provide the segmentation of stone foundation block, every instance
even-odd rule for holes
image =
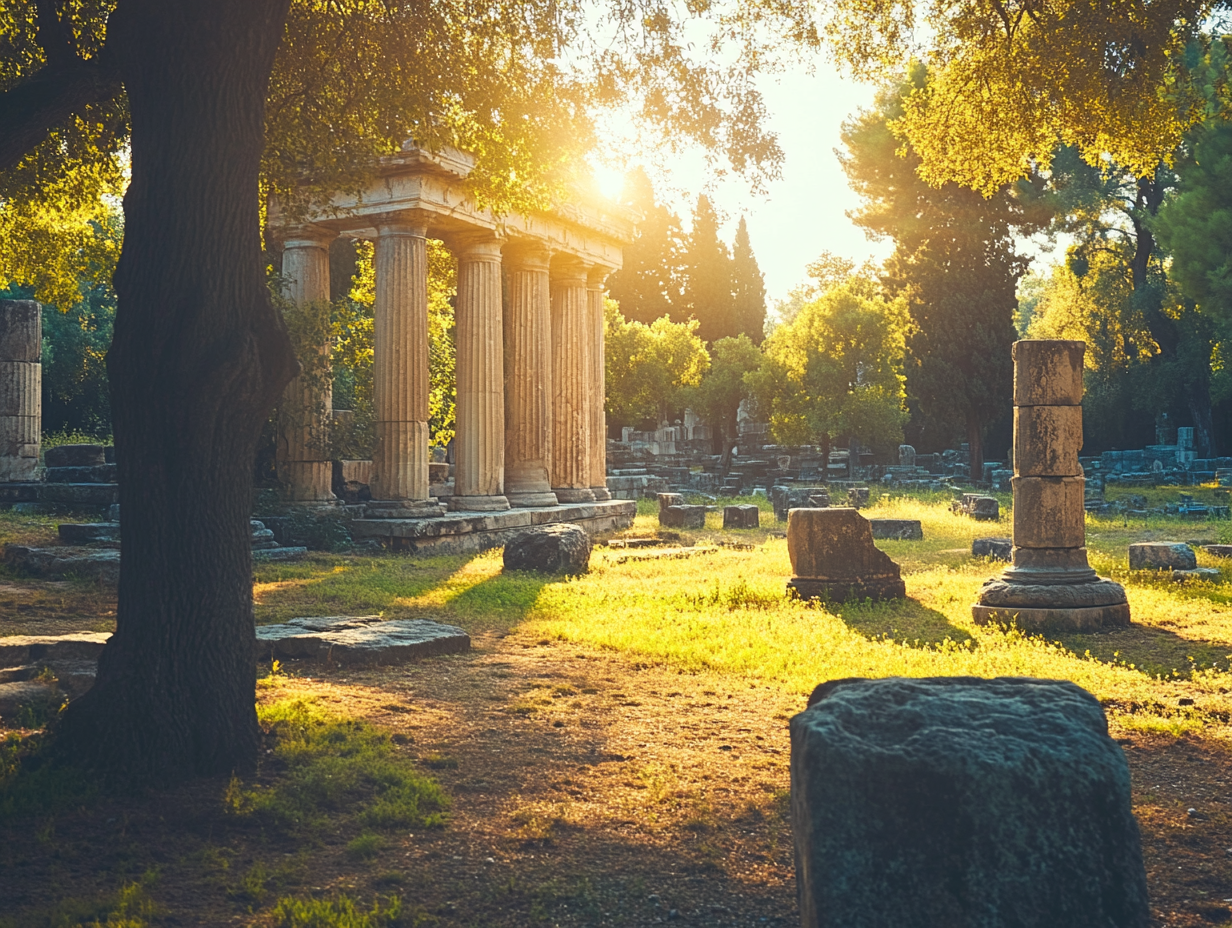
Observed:
[[[1014,408],[1014,462],[1016,474],[1020,476],[1082,476],[1082,470],[1077,459],[1083,443],[1082,406],[1025,406]]]
[[[1011,539],[990,537],[972,540],[972,557],[986,557],[1007,562],[1011,561],[1013,545]]]
[[[660,512],[672,506],[681,506],[685,505],[685,500],[683,494],[662,492],[657,494],[657,499],[659,506]]]
[[[1083,390],[1083,357],[1086,343],[1079,341],[1051,340],[1021,340],[1014,343],[1011,353],[1015,363],[1014,391],[1013,402],[1016,407],[1031,406],[1081,405]]]
[[[924,537],[920,520],[884,519],[871,519],[870,522],[873,539],[920,540]]]
[[[659,517],[659,524],[663,527],[691,529],[700,529],[705,527],[705,521],[706,507],[699,505],[672,505],[660,510]]]
[[[105,448],[102,444],[66,444],[46,449],[44,453],[44,463],[47,468],[68,467],[86,467],[101,466],[107,463],[106,459]]]
[[[508,570],[526,570],[551,574],[581,574],[588,570],[592,546],[590,536],[583,528],[565,522],[535,528],[518,535],[505,546],[502,565]]]
[[[1131,809],[1130,775],[1124,754],[1110,736],[1097,699],[1070,682],[1019,678],[957,678],[831,680],[815,689],[807,710],[791,719],[791,813],[799,904],[803,928],[979,928],[1014,925],[1023,928],[1147,928],[1150,917],[1139,830]]]
[[[464,652],[470,649],[470,638],[462,629],[426,620],[399,620],[383,621],[379,616],[353,617],[294,618],[285,624],[258,626],[256,630],[257,659],[283,658],[325,660],[347,665],[385,665],[434,655]]]
[[[1084,480],[1080,477],[1014,477],[1013,482],[1015,504],[1013,514],[1013,536],[1016,546],[1034,548],[1066,548],[1081,547],[1085,541]]]
[[[1178,542],[1142,542],[1129,545],[1129,567],[1134,570],[1153,569],[1190,570],[1196,568],[1196,555],[1188,545]]]
[[[759,524],[760,510],[756,505],[747,504],[743,505],[725,506],[723,510],[723,529],[735,529],[758,528]]]
[[[825,598],[839,600],[868,598],[878,600],[905,596],[905,587],[897,564],[874,546],[871,523],[853,508],[832,509],[791,509],[788,520],[788,547],[794,576],[788,585],[789,590],[802,598]]]

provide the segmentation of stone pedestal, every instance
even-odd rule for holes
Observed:
[[[1123,587],[1113,581],[1098,577],[1088,564],[1085,541],[1084,480],[1077,458],[1082,445],[1081,401],[1084,342],[1058,340],[1022,340],[1013,345],[1015,369],[1014,397],[1015,407],[1014,460],[1013,567],[983,585],[972,613],[977,624],[1015,621],[1020,628],[1035,631],[1089,631],[1127,625],[1131,616]]]
[[[456,324],[457,428],[455,442],[455,489],[449,508],[461,511],[497,511],[511,508],[504,494],[504,446],[505,448],[501,244],[493,239],[459,243]]]
[[[328,425],[331,416],[332,389],[327,366],[314,376],[303,374],[291,381],[285,389],[279,409],[279,433],[276,454],[276,466],[279,478],[290,501],[308,503],[332,503],[337,499],[332,491],[332,464],[328,457]],[[335,237],[333,233],[314,227],[292,229],[285,242],[282,260],[282,273],[286,281],[285,297],[299,304],[316,304],[328,302],[330,297],[329,258],[329,243]],[[327,340],[319,350],[328,357],[330,347]]]
[[[551,487],[548,464],[551,450],[551,332],[549,274],[549,252],[543,248],[520,248],[507,251],[508,283],[508,310],[504,323],[505,428],[505,495],[513,507],[555,506],[559,502]]]
[[[587,299],[588,325],[590,337],[590,384],[588,393],[589,411],[589,461],[591,477],[591,489],[596,500],[600,501],[612,499],[606,483],[606,451],[605,362],[604,283],[611,269],[596,267],[591,269],[588,279]]]
[[[787,588],[803,599],[825,599],[839,601],[868,599],[879,600],[905,597],[905,587],[898,565],[874,545],[871,524],[857,510],[848,508],[791,509],[788,514],[788,548],[794,575]]]
[[[27,482],[33,480],[37,469],[41,434],[41,305],[34,301],[0,300],[0,482]]]
[[[589,441],[591,360],[586,268],[580,264],[566,263],[554,268],[551,281],[552,395],[552,447],[550,469],[552,489],[561,503],[594,502]]]
[[[407,222],[379,223],[375,245],[374,396],[377,441],[374,454],[369,515],[391,512],[403,517],[440,515],[440,506],[428,496],[428,408],[429,384],[426,229]]]

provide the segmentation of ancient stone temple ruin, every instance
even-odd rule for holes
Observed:
[[[1129,624],[1130,612],[1122,585],[1097,576],[1088,563],[1085,541],[1084,475],[1077,457],[1082,445],[1083,341],[1023,340],[1013,344],[1014,388],[1013,567],[983,585],[972,613],[977,623],[1016,621],[1020,627],[1032,630],[1092,630]]]
[[[623,246],[632,239],[632,220],[621,208],[596,198],[578,198],[549,212],[499,218],[477,206],[463,185],[474,159],[454,149],[436,153],[412,147],[382,161],[378,179],[357,195],[341,194],[302,224],[282,224],[284,276],[292,299],[305,303],[329,300],[329,243],[340,234],[375,242],[374,394],[377,436],[367,516],[352,523],[355,536],[400,540],[413,549],[453,532],[510,530],[544,521],[576,521],[595,531],[631,525],[635,504],[611,498],[606,486],[606,430],[604,404],[604,282],[621,264]],[[457,258],[456,341],[457,386],[454,489],[444,505],[429,492],[427,240],[441,239]],[[301,377],[289,386],[283,404],[290,425],[282,429],[277,454],[279,475],[293,501],[311,504],[332,503],[331,464],[323,449],[331,403],[328,391]],[[549,507],[556,515],[531,515]]]

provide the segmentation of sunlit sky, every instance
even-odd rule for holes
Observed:
[[[753,194],[747,182],[734,174],[720,179],[707,169],[701,153],[664,154],[647,158],[645,149],[598,172],[598,179],[606,194],[619,194],[622,167],[641,163],[651,175],[657,193],[679,214],[687,229],[698,193],[706,191],[725,222],[721,233],[730,247],[741,214],[747,218],[753,250],[765,277],[769,306],[785,297],[792,288],[806,280],[805,266],[825,250],[860,262],[870,257],[880,260],[893,250],[889,242],[872,242],[844,214],[858,205],[835,155],[842,122],[855,111],[872,105],[875,88],[844,78],[821,60],[811,75],[802,67],[761,81],[771,129],[777,133],[785,156],[780,179],[770,183],[765,194]]]

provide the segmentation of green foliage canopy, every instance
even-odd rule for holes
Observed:
[[[684,406],[685,388],[697,386],[710,366],[710,356],[698,333],[697,320],[674,324],[668,317],[660,317],[649,325],[625,319],[614,300],[605,301],[606,372],[607,412],[614,422],[635,425],[649,419],[657,422],[673,410]]]

